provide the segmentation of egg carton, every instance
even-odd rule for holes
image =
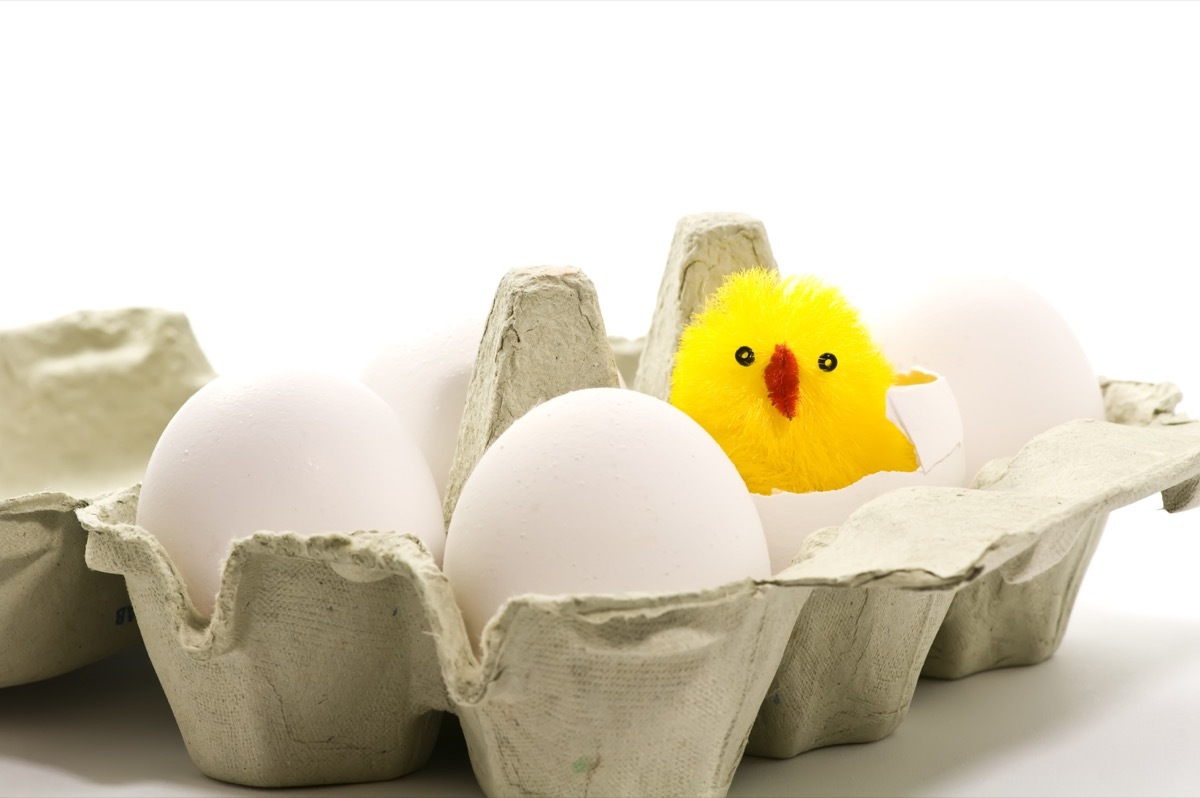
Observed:
[[[0,496],[10,497],[0,502],[0,687],[40,680],[86,665],[140,641],[123,578],[87,569],[84,559],[86,536],[75,513],[92,495],[137,481],[162,430],[186,398],[213,376],[183,316],[158,310],[128,309],[76,313],[51,322],[0,332]]]
[[[501,609],[476,653],[442,572],[417,540],[405,534],[365,531],[307,537],[265,530],[233,544],[211,622],[197,616],[175,568],[155,538],[135,525],[137,486],[89,500],[62,498],[55,511],[87,530],[87,574],[113,582],[124,576],[138,625],[194,763],[209,776],[246,785],[280,786],[391,779],[425,763],[445,711],[459,715],[477,779],[488,795],[723,795],[744,752],[785,757],[819,746],[880,739],[902,722],[922,668],[945,677],[1000,666],[1047,657],[1060,642],[1072,600],[1108,511],[1160,490],[1171,512],[1195,505],[1200,481],[1200,429],[1173,413],[1179,393],[1168,386],[1106,383],[1109,419],[1123,423],[1074,423],[1048,431],[1011,460],[990,464],[972,488],[921,487],[892,491],[866,504],[842,523],[809,536],[790,567],[768,580],[746,580],[705,591],[671,595],[516,597]],[[502,427],[537,403],[571,389],[617,382],[594,291],[584,275],[569,268],[515,271],[502,281],[476,365],[461,439],[462,478]],[[666,388],[672,335],[728,271],[772,262],[762,225],[743,216],[711,215],[685,219],[677,230],[654,324],[644,345],[622,345],[622,367]],[[33,496],[23,499],[42,535],[55,527]],[[153,381],[125,400],[133,403],[154,394]],[[132,370],[139,358],[127,356],[108,365]],[[22,536],[0,526],[0,545]],[[1,571],[0,597],[14,579]]]
[[[477,778],[488,795],[723,795],[744,752],[785,757],[819,746],[880,739],[901,723],[931,649],[976,669],[1014,664],[1009,649],[1053,651],[1107,512],[1160,490],[1169,511],[1191,506],[1200,472],[1200,429],[1163,408],[1162,389],[1115,382],[1106,387],[1111,409],[1124,407],[1126,424],[1079,422],[1049,430],[1011,460],[990,465],[973,487],[915,487],[892,491],[862,506],[842,524],[810,535],[791,566],[768,580],[746,580],[704,591],[670,595],[515,597],[500,610],[475,652],[446,579],[415,537],[391,532],[362,531],[306,537],[265,530],[235,543],[224,570],[216,612],[208,623],[197,615],[171,562],[153,536],[135,525],[137,488],[126,489],[79,509],[91,568],[125,576],[144,638],[194,763],[212,777],[261,787],[389,779],[417,769],[427,760],[443,712],[459,715]],[[520,271],[504,279],[480,348],[463,425],[463,460],[472,461],[508,421],[558,392],[616,381],[594,293],[581,273],[566,269]],[[686,296],[693,277],[704,276],[693,303],[726,272],[770,255],[760,226],[740,216],[685,220],[672,251],[663,295]],[[591,358],[564,356],[555,341],[590,342]],[[637,368],[649,377],[655,355],[650,336]],[[674,324],[688,317],[666,300],[657,312]]]

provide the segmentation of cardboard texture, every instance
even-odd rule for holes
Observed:
[[[1089,426],[1081,422],[1061,426],[1038,438],[1013,459],[988,465],[977,477],[973,486],[985,491],[1018,491],[1056,496],[1072,519],[1038,541],[1004,566],[956,595],[924,666],[923,675],[936,678],[958,678],[998,667],[1036,664],[1052,656],[1062,641],[1074,601],[1111,510],[1162,490],[1164,508],[1174,513],[1196,505],[1196,476],[1168,486],[1154,470],[1164,467],[1163,458],[1173,455],[1200,441],[1200,426],[1173,412],[1182,395],[1176,386],[1102,380],[1106,409],[1111,423]],[[1059,465],[1068,457],[1075,466],[1064,474]],[[1144,432],[1134,432],[1134,424],[1148,427]]]
[[[162,310],[137,308],[108,311],[81,311],[46,323],[0,332],[0,498],[49,491],[63,491],[75,496],[90,496],[140,481],[144,467],[165,425],[187,398],[214,376],[183,315]]]
[[[524,599],[506,606],[484,658],[484,682],[473,691],[452,690],[476,775],[487,795],[718,796],[726,795],[757,711],[808,591],[762,586],[747,581],[700,593],[660,597]]]
[[[86,502],[58,493],[41,493],[0,502],[0,639],[4,640],[0,655],[0,688],[50,678],[98,660],[137,642],[140,638],[122,577],[93,572],[84,565],[84,547],[87,537],[73,511]]]
[[[1107,519],[1107,513],[1079,523],[1076,543],[1058,563],[1028,582],[1007,582],[1001,568],[957,594],[929,650],[922,672],[925,677],[953,679],[996,668],[1035,664],[1049,658],[1062,642],[1077,592]]]
[[[805,604],[790,637],[780,667],[759,710],[747,747],[747,754],[784,759],[812,749],[838,744],[872,742],[893,733],[908,712],[923,659],[951,602],[952,594],[944,591],[927,592],[860,588],[819,588]]]
[[[452,600],[439,569],[416,539],[406,535],[370,533],[301,537],[286,533],[259,533],[237,543],[226,562],[214,617],[208,623],[196,615],[180,578],[156,538],[135,525],[137,491],[134,487],[81,509],[80,517],[91,532],[87,549],[88,564],[97,570],[125,574],[145,643],[192,760],[202,772],[217,779],[254,786],[289,786],[392,779],[422,766],[433,748],[446,700],[426,607]]]
[[[92,568],[125,575],[150,653],[196,766],[218,778],[265,787],[389,778],[420,766],[428,755],[440,710],[459,714],[477,778],[488,795],[724,795],[743,751],[786,757],[814,747],[878,739],[894,730],[904,717],[928,651],[940,638],[945,657],[995,666],[1006,635],[1019,638],[1041,610],[992,615],[960,602],[961,634],[944,624],[959,598],[994,579],[1019,588],[1065,574],[1065,587],[1042,591],[1057,598],[1053,643],[1057,645],[1073,593],[1108,512],[1156,491],[1179,493],[1200,476],[1200,425],[1182,422],[1141,427],[1100,422],[1069,423],[1040,435],[1011,460],[988,465],[974,488],[913,487],[889,492],[861,506],[843,523],[809,535],[791,566],[767,580],[739,582],[696,593],[673,595],[515,597],[488,624],[477,659],[446,579],[414,537],[384,532],[353,532],[302,539],[285,532],[260,532],[233,545],[212,623],[199,621],[164,551],[148,533],[132,525],[136,489],[111,495],[77,512],[90,535],[86,555]],[[556,305],[541,322],[538,345],[523,336],[520,358],[503,354],[516,298],[498,295],[476,365],[461,436],[463,480],[498,430],[551,392],[584,387],[611,362],[600,325],[581,310],[588,296],[555,291],[577,309]],[[702,262],[690,255],[713,230],[760,230],[742,217],[732,228],[715,218],[692,218],[681,223],[668,270]],[[597,358],[563,358],[553,342],[580,335],[600,349]],[[671,333],[693,305],[671,300],[659,308],[658,328]],[[1136,391],[1123,399],[1129,418],[1156,417],[1147,407],[1161,398]],[[670,358],[660,354],[637,374],[661,391]],[[734,233],[743,251],[762,251],[766,238]],[[663,286],[684,285],[678,273]]]
[[[594,286],[580,270],[568,267],[513,269],[501,280],[477,355],[444,502],[444,512],[447,524],[465,481],[483,453],[510,424],[538,404],[574,389],[619,386],[618,370],[605,331]]]
[[[680,337],[692,314],[701,308],[705,299],[717,289],[726,276],[734,272],[758,266],[777,271],[777,266],[761,222],[748,216],[730,213],[711,213],[685,216],[677,224],[660,287],[656,306],[632,388],[666,401],[670,393],[670,378]]]
[[[139,479],[158,437],[177,408],[213,375],[183,315],[156,310],[128,309],[102,312],[80,312],[46,323],[0,332],[0,497],[15,496],[0,503],[0,687],[48,678],[93,662],[139,641],[135,618],[121,577],[88,571],[83,560],[86,536],[74,512],[94,493],[127,485]]]

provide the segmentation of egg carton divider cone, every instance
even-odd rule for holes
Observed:
[[[513,268],[500,281],[477,354],[444,500],[444,514],[448,523],[464,483],[487,448],[516,420],[538,404],[572,390],[593,387],[617,387],[619,379],[616,361],[607,337],[594,285],[580,270],[568,267]]]
[[[140,640],[123,579],[92,571],[84,563],[85,534],[74,512],[94,495],[138,480],[158,436],[178,407],[213,375],[184,317],[176,312],[136,309],[74,313],[48,322],[0,332],[0,640],[0,688],[48,678],[94,662]]]

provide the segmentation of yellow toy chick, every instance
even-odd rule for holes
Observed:
[[[918,466],[913,445],[886,416],[886,393],[896,379],[891,365],[874,344],[856,312],[837,289],[811,277],[783,279],[775,272],[759,268],[731,274],[684,330],[676,357],[669,401],[695,419],[722,446],[753,493],[770,494],[773,489],[797,493],[840,489],[876,471],[913,471]]]

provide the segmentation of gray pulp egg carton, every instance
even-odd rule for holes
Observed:
[[[1032,441],[1014,459],[989,465],[974,488],[908,487],[865,503],[840,526],[812,534],[790,567],[772,577],[676,595],[517,596],[502,607],[475,653],[446,579],[416,538],[397,532],[359,531],[302,538],[284,531],[261,531],[232,545],[211,622],[198,617],[171,562],[153,536],[136,526],[136,486],[79,509],[91,568],[125,576],[141,631],[194,763],[212,777],[261,787],[388,779],[420,768],[430,753],[443,711],[459,715],[477,780],[488,795],[724,795],[744,752],[786,757],[817,746],[880,739],[901,723],[929,653],[969,664],[944,676],[1015,663],[1011,650],[1033,661],[1056,646],[1078,582],[1107,512],[1160,490],[1169,511],[1193,505],[1200,476],[1200,426],[1175,417],[1154,387],[1115,382],[1107,387],[1110,415],[1126,423],[1080,422],[1054,428]],[[514,271],[502,281],[475,364],[455,467],[460,485],[484,449],[516,418],[541,401],[575,388],[618,384],[594,289],[581,273],[567,268]],[[710,215],[683,219],[675,236],[654,321],[637,366],[636,386],[663,397],[679,328],[726,273],[748,265],[774,265],[762,226],[746,216]]]
[[[99,312],[80,312],[46,323],[0,332],[0,498],[0,522],[0,687],[45,679],[87,664],[137,642],[139,634],[122,578],[89,570],[83,561],[86,536],[74,512],[96,494],[138,481],[160,433],[183,401],[213,376],[184,316],[157,310],[129,309]]]

